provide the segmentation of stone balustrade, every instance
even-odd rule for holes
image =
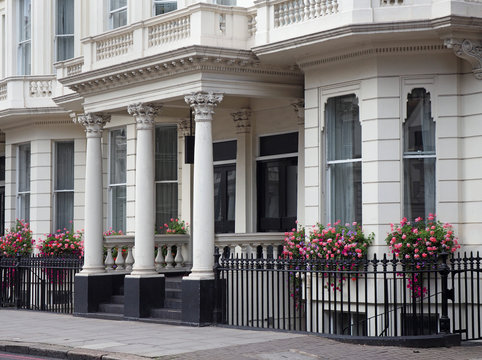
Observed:
[[[217,234],[215,238],[215,246],[224,251],[224,256],[238,255],[268,258],[278,258],[281,254],[281,248],[285,237],[284,233],[249,233],[247,234]],[[161,235],[155,235],[155,244],[157,249],[161,249],[161,251],[156,251],[155,259],[156,271],[162,273],[176,271],[190,271],[190,235],[181,235],[163,234]],[[104,245],[105,251],[104,262],[106,271],[111,272],[116,271],[130,273],[135,260],[134,235],[112,235],[104,237]]]
[[[244,234],[217,234],[215,238],[215,246],[219,248],[220,252],[224,256],[235,256],[237,255],[267,258],[277,258],[281,255],[280,248],[283,245],[285,237],[284,233],[248,233]]]
[[[155,260],[156,269],[158,272],[179,271],[185,271],[189,265],[189,259],[188,246],[190,239],[189,235],[167,235],[155,235],[155,244],[157,249]],[[104,263],[106,271],[110,272],[114,271],[131,272],[135,259],[134,235],[112,235],[104,237],[104,242],[105,252]]]
[[[274,5],[274,28],[301,22],[304,22],[313,19],[337,13],[339,8],[338,0],[287,0]]]
[[[0,110],[3,110],[11,108],[38,108],[47,107],[51,108],[55,106],[55,104],[52,100],[52,94],[57,82],[54,75],[42,76],[31,75],[33,76],[14,76],[6,78],[0,82]]]

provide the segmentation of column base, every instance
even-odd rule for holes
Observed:
[[[121,288],[123,283],[125,274],[100,273],[96,274],[80,273],[75,275],[74,309],[74,315],[80,315],[97,312],[99,304],[108,300],[115,292],[117,290]]]
[[[165,280],[164,275],[156,274],[157,275],[145,276],[126,275],[124,281],[124,316],[127,318],[140,318],[149,317],[151,309],[163,307],[164,303],[165,289]]]
[[[182,281],[182,322],[187,325],[200,326],[206,326],[215,323],[222,323],[224,318],[224,283],[222,280],[206,279],[197,280],[190,277],[184,277]]]

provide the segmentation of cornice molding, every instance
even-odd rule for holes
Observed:
[[[251,51],[191,46],[162,54],[143,58],[120,64],[59,79],[60,83],[81,95],[88,94],[121,87],[141,82],[158,80],[164,78],[192,72],[211,72],[252,75],[256,76],[260,75],[303,79],[303,75],[297,67],[279,67],[262,65]]]
[[[383,33],[397,33],[411,31],[430,31],[443,32],[458,31],[471,32],[476,34],[480,33],[480,28],[482,28],[482,18],[454,16],[448,16],[436,19],[409,21],[348,25],[337,28],[319,32],[319,33],[303,35],[298,37],[252,48],[253,52],[258,56],[265,55],[292,48],[298,48],[309,45],[352,35],[361,35]]]

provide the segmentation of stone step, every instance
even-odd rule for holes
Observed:
[[[181,299],[182,297],[182,293],[181,289],[167,289],[166,287],[165,294],[165,299]]]
[[[182,301],[183,300],[179,299],[166,298],[164,301],[164,308],[169,309],[182,309]]]
[[[123,314],[124,314],[124,304],[105,303],[101,303],[100,305],[99,303],[99,312],[104,313]]]
[[[153,308],[155,309],[151,309],[150,317],[153,318],[157,318],[165,320],[176,320],[180,321],[181,319],[181,310],[175,309],[157,308]]]
[[[179,289],[179,291],[182,287],[182,278],[180,277],[166,277],[165,280],[165,286],[166,290],[169,289]]]
[[[124,304],[124,295],[112,295],[110,299],[110,303],[115,304]]]
[[[113,320],[124,320],[124,314],[111,313],[103,312],[97,312],[95,313],[91,313],[84,315],[81,316],[85,317],[98,319]]]

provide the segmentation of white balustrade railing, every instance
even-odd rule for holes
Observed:
[[[188,38],[191,34],[191,21],[190,14],[186,16],[182,16],[174,19],[170,19],[148,26],[148,46],[150,47],[159,46],[169,42],[174,42],[181,39]]]
[[[400,5],[404,3],[404,0],[381,0],[380,4],[383,6],[388,5]]]
[[[333,14],[338,13],[339,9],[338,0],[289,0],[278,3],[274,7],[274,27],[280,27],[296,23],[304,22],[313,19]]]
[[[175,235],[165,234],[167,235],[155,235],[156,254],[154,260],[157,272],[176,271],[185,271],[189,265],[187,261],[189,258],[188,249],[190,236],[181,234]],[[135,261],[134,235],[111,235],[104,237],[105,256],[104,263],[107,272],[115,271],[124,272],[131,272]]]
[[[131,31],[103,39],[101,39],[95,42],[96,54],[96,61],[112,58],[121,55],[125,54],[131,50],[133,46],[133,31]]]
[[[234,256],[239,255],[244,257],[249,256],[258,257],[258,249],[261,249],[261,258],[269,258],[268,257],[278,258],[281,254],[278,248],[284,244],[285,234],[283,233],[246,233],[244,234],[217,234],[215,238],[215,246],[219,248],[220,253],[224,256]],[[229,249],[229,254],[224,250]]]
[[[248,14],[248,35],[250,38],[255,36],[257,31],[257,12],[255,11],[249,11]]]
[[[0,84],[0,101],[8,99],[7,98],[7,83],[8,82],[4,81]]]

